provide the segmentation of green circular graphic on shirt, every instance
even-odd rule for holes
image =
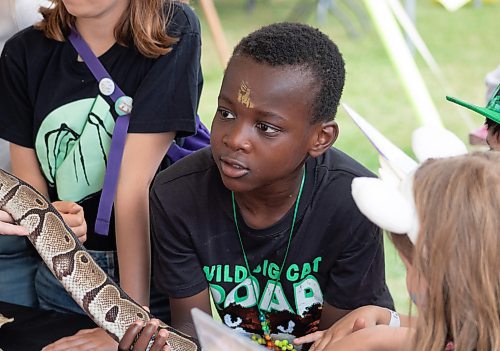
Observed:
[[[35,150],[43,172],[51,185],[56,187],[59,199],[77,202],[102,189],[107,158],[111,142],[112,133],[115,123],[108,104],[102,97],[98,97],[75,101],[62,106],[49,113],[42,123],[37,133],[35,141]]]

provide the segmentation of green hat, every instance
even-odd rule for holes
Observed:
[[[499,84],[488,102],[486,107],[480,107],[460,100],[453,97],[447,96],[446,97],[447,100],[458,104],[476,112],[495,122],[500,124],[500,84]]]

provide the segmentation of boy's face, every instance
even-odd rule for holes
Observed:
[[[212,124],[211,137],[212,153],[226,188],[236,192],[243,192],[270,186],[276,182],[296,177],[301,171],[301,165],[308,155],[322,125],[321,123],[311,124],[311,112],[315,88],[313,79],[307,70],[288,67],[274,67],[264,64],[260,64],[247,57],[238,56],[232,58],[226,70],[218,100],[218,108]]]

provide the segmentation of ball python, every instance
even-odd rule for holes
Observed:
[[[130,298],[96,263],[63,220],[61,216],[48,200],[29,184],[0,169],[0,208],[10,214],[16,223],[21,225],[28,229],[29,233],[28,238],[50,270],[76,302],[98,326],[102,328],[117,341],[121,339],[130,325],[137,320],[149,321],[153,316]],[[172,351],[196,351],[201,349],[196,339],[180,332],[161,321],[159,328],[169,330],[167,341],[171,347]]]

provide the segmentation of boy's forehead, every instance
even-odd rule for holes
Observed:
[[[229,63],[225,73],[221,90],[224,91],[231,90],[233,94],[240,94],[246,92],[254,95],[265,94],[276,94],[283,93],[292,94],[297,93],[304,96],[310,93],[313,82],[313,77],[310,71],[304,68],[297,66],[274,66],[264,63],[260,63],[248,57],[242,56],[232,57]]]
[[[249,85],[249,83],[243,80],[241,83],[238,93],[237,100],[248,108],[252,108],[254,107],[254,103],[252,101],[252,91]]]

